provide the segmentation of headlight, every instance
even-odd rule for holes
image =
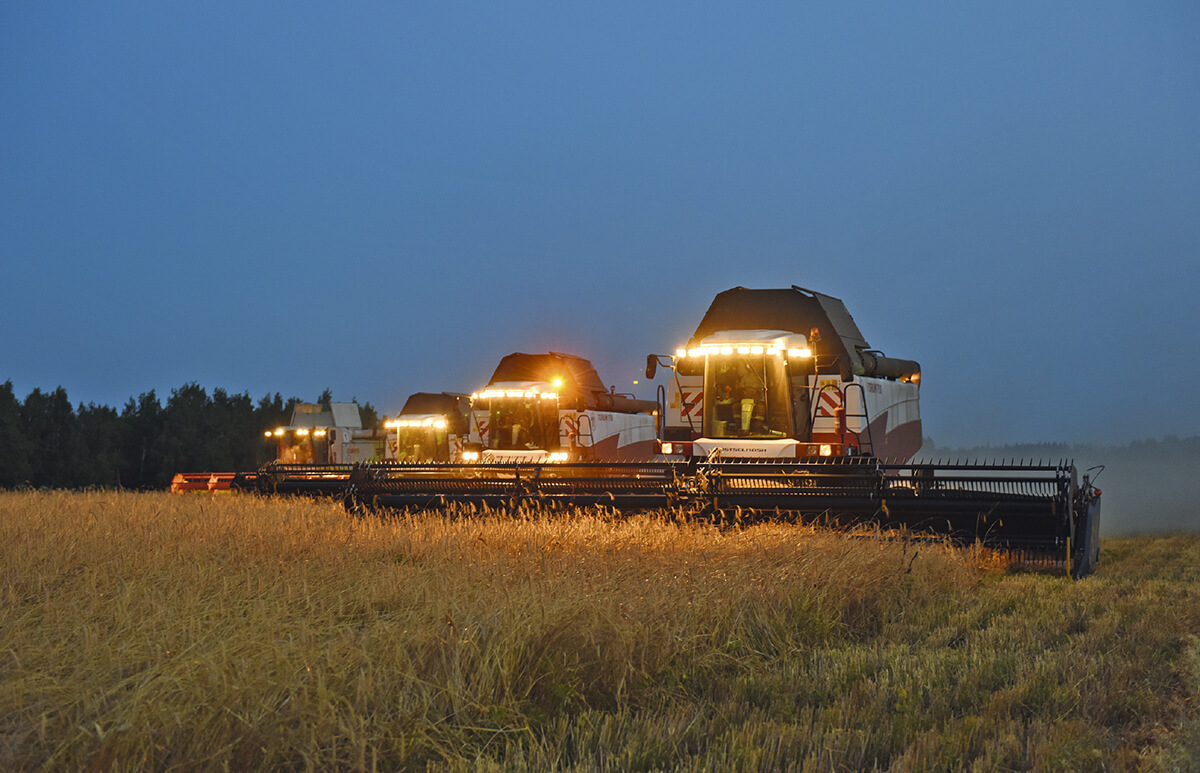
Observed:
[[[558,462],[566,462],[568,458],[568,453],[559,451],[561,452],[554,452],[550,453],[548,457],[548,461],[553,463]]]
[[[669,442],[663,442],[661,446],[661,450],[663,455],[669,455],[674,453],[673,444]]]
[[[832,445],[828,444],[822,444],[820,447],[820,455],[828,457],[828,456],[832,456],[833,450]]]
[[[476,451],[467,451],[462,453],[462,460],[465,462],[474,462],[478,461],[479,457],[479,453]]]

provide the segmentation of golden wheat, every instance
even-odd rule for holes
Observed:
[[[562,770],[1051,769],[1124,769],[1192,762],[1200,740],[1190,707],[1197,683],[1198,543],[1189,538],[1108,543],[1100,574],[1083,581],[1006,571],[983,553],[777,524],[725,528],[649,516],[619,518],[597,512],[495,514],[460,508],[390,517],[354,517],[324,501],[95,492],[84,494],[22,492],[0,494],[0,767],[7,769],[558,769]]]

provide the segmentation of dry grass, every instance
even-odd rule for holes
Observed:
[[[297,500],[111,493],[0,493],[0,769],[642,770],[1168,770],[1200,767],[1200,729],[1192,704],[1200,682],[1200,648],[1190,634],[1200,629],[1200,540],[1190,537],[1108,541],[1099,574],[1078,583],[1051,575],[1010,572],[978,553],[770,525],[726,530],[653,518],[615,519],[594,513],[520,517],[429,513],[391,519],[354,519],[333,504]]]

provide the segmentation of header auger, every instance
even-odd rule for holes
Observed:
[[[920,366],[914,361],[888,357],[869,346],[840,299],[795,287],[769,290],[732,289],[717,296],[690,340],[673,354],[647,357],[647,378],[664,366],[671,371],[654,404],[606,390],[588,361],[568,355],[511,355],[502,362],[488,387],[472,396],[470,440],[456,462],[411,460],[349,465],[271,465],[234,483],[264,493],[297,493],[339,496],[351,510],[386,507],[420,509],[459,503],[495,508],[599,506],[617,511],[666,510],[696,518],[791,519],[837,527],[870,526],[882,532],[941,537],[958,544],[977,544],[1027,560],[1058,565],[1075,578],[1091,572],[1099,556],[1100,491],[1068,461],[1053,463],[912,462],[922,440],[919,406]]]

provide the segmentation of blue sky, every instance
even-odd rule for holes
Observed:
[[[759,3],[750,8],[714,3],[228,4],[7,3],[0,7],[0,257],[7,293],[0,311],[0,381],[11,379],[18,395],[63,385],[73,401],[117,405],[150,388],[163,395],[189,381],[259,397],[271,391],[314,400],[323,389],[395,412],[414,391],[472,391],[510,351],[567,351],[591,358],[607,384],[652,397],[641,371],[647,352],[671,352],[691,333],[714,295],[731,287],[808,287],[842,298],[874,348],[922,363],[924,432],[938,443],[1109,442],[1200,433],[1196,399],[1200,373],[1200,7],[1192,3]]]

